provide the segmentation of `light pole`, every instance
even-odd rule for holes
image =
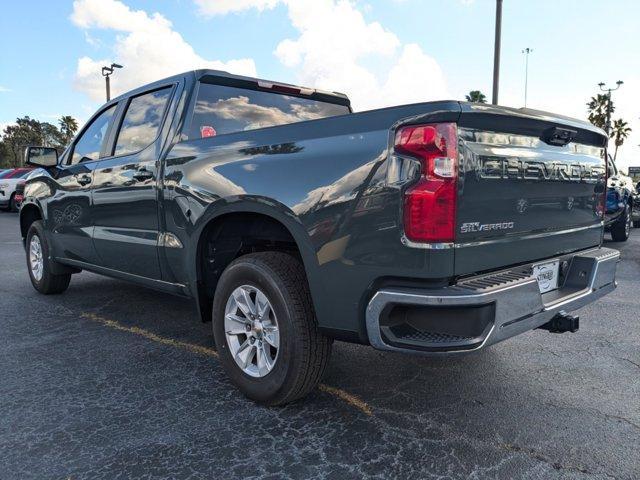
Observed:
[[[106,102],[110,101],[110,76],[114,71],[115,68],[123,68],[122,65],[116,64],[117,63],[113,63],[109,66],[103,66],[102,69],[102,74],[105,78],[106,86]]]
[[[524,106],[526,109],[527,105],[527,101],[528,83],[528,62],[529,54],[534,50],[528,47],[521,51],[525,54],[525,79],[524,100]]]
[[[503,0],[496,0],[496,16],[495,31],[494,54],[493,84],[492,101],[493,104],[497,104],[498,100],[500,59],[501,37],[502,9]]]
[[[601,81],[598,85],[603,92],[607,92],[607,98],[606,119],[605,130],[608,137],[611,129],[611,115],[612,111],[611,106],[612,108],[611,95],[612,91],[618,90],[624,81],[618,80],[615,88],[605,88],[605,83]]]

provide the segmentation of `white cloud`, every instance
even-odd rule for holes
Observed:
[[[1,85],[0,86],[0,93],[4,92],[8,92],[12,91],[12,90],[8,88]]]
[[[436,61],[415,44],[402,45],[397,36],[377,22],[368,22],[354,3],[347,0],[285,0],[293,26],[301,33],[297,39],[286,39],[279,43],[275,51],[276,56],[285,66],[296,69],[299,83],[333,91],[341,91],[349,95],[356,110],[387,106],[399,103],[407,103],[446,98],[448,94],[444,76]],[[374,65],[380,65],[379,71],[374,71]]]
[[[627,121],[632,130],[630,135],[619,149],[617,159],[617,164],[625,169],[629,166],[640,166],[640,99],[637,94],[640,88],[640,77],[626,77],[624,83],[619,90],[612,94],[615,107],[615,111],[612,116],[612,119],[622,118]],[[611,151],[613,155],[613,145]]]
[[[233,12],[237,12],[256,8],[261,11],[265,9],[270,9],[275,7],[279,0],[194,0],[199,9],[200,13],[211,16],[216,15],[222,15]]]
[[[378,22],[368,22],[356,4],[348,0],[195,0],[202,12],[210,14],[234,13],[253,8],[261,9],[272,8],[278,3],[286,5],[292,25],[300,33],[297,38],[284,39],[277,46],[274,53],[284,66],[295,69],[297,82],[304,85],[348,94],[355,109],[359,110],[387,106],[399,103],[407,103],[440,99],[449,97],[444,76],[436,61],[415,44],[402,45],[396,34],[385,28]]]
[[[4,137],[3,136],[4,129],[10,126],[15,125],[15,122],[0,122],[0,138]]]
[[[256,76],[256,68],[253,59],[248,58],[223,61],[206,59],[197,54],[178,32],[173,30],[171,22],[159,13],[149,14],[142,10],[133,10],[119,0],[76,0],[71,18],[72,22],[85,31],[96,28],[121,32],[116,36],[112,59],[94,59],[86,56],[79,59],[75,79],[75,88],[86,93],[94,100],[99,101],[104,99],[104,80],[101,74],[101,67],[114,61],[125,66],[112,77],[112,95],[114,96],[141,85],[174,74],[199,68],[212,68],[250,76]]]

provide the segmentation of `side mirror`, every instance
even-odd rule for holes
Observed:
[[[55,148],[51,147],[27,146],[25,152],[25,163],[37,167],[55,167],[58,163],[58,153]]]

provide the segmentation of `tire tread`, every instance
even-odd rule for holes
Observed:
[[[26,243],[27,267],[29,271],[29,276],[34,287],[37,291],[45,295],[62,293],[67,290],[71,279],[71,274],[55,274],[51,273],[51,263],[54,262],[49,255],[49,249],[44,232],[44,227],[41,220],[36,220],[30,226],[27,234]],[[29,244],[31,237],[36,234],[40,238],[45,264],[42,280],[38,282],[34,279],[31,273],[29,263]]]

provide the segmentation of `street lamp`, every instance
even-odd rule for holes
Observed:
[[[525,54],[525,79],[524,100],[524,106],[526,109],[527,105],[527,101],[528,81],[528,64],[529,54],[534,50],[528,47],[521,51]]]
[[[604,82],[600,82],[598,85],[603,92],[607,92],[607,113],[605,129],[608,137],[610,132],[611,126],[610,120],[611,114],[611,95],[612,91],[618,90],[624,82],[620,80],[617,80],[615,88],[606,88]]]
[[[103,66],[102,69],[102,74],[105,78],[106,86],[106,101],[108,102],[110,99],[110,76],[114,71],[115,68],[123,68],[122,65],[116,64],[117,63],[113,63],[109,66]]]
[[[499,75],[500,65],[501,30],[502,20],[502,8],[503,0],[496,0],[496,14],[495,29],[494,52],[493,86],[492,99],[493,104],[498,104]]]

